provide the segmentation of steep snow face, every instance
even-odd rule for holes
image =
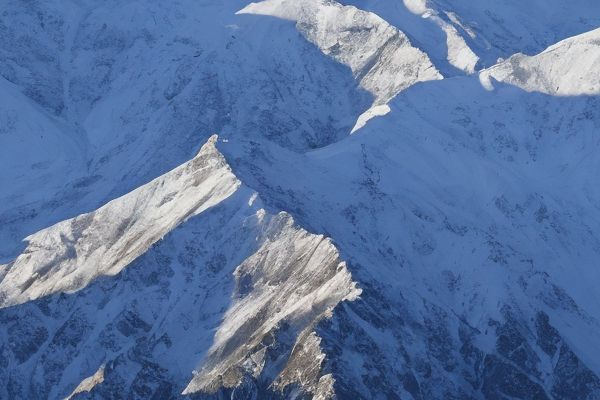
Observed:
[[[418,82],[443,78],[432,64],[426,54],[412,46],[405,34],[391,26],[377,15],[333,2],[314,0],[293,1],[289,0],[268,0],[258,3],[251,3],[239,13],[271,15],[296,21],[298,27],[308,40],[315,44],[326,54],[349,67],[362,87],[374,95],[376,105],[384,104],[404,89]]]
[[[465,37],[464,31],[457,18],[455,22],[447,18],[446,14],[437,10],[432,2],[417,0],[394,1],[376,0],[342,0],[342,4],[352,5],[379,15],[392,25],[403,32],[409,37],[412,44],[426,53],[440,72],[446,77],[472,73],[476,68],[479,58]]]
[[[339,254],[331,242],[322,236],[312,235],[295,227],[291,218],[282,215],[273,220],[266,239],[261,247],[235,270],[236,287],[231,305],[216,333],[214,342],[202,367],[183,393],[206,392],[212,393],[229,388],[234,389],[248,376],[274,382],[278,390],[283,390],[290,384],[300,385],[305,392],[314,393],[319,389],[318,381],[321,377],[320,362],[325,356],[316,345],[310,351],[315,359],[297,366],[294,356],[285,356],[293,348],[281,349],[277,354],[264,347],[263,340],[281,342],[278,346],[300,343],[300,346],[306,346],[304,336],[311,334],[315,325],[341,301],[355,299],[360,292],[354,285],[345,265],[339,258]],[[315,370],[309,379],[301,379],[308,374],[305,369]],[[277,373],[284,368],[288,369],[283,376]]]
[[[482,59],[482,66],[486,67],[494,64],[499,56],[505,58],[515,53],[535,54],[554,43],[566,38],[597,28],[600,23],[600,4],[587,0],[574,0],[567,3],[559,0],[533,0],[526,3],[518,0],[510,0],[500,3],[494,0],[485,0],[474,2],[466,0],[431,0],[436,9],[447,15],[448,20],[455,19],[461,23],[456,26],[468,35],[464,37],[470,42]]]
[[[271,392],[277,397],[299,385],[305,393],[328,392],[331,381],[321,369],[322,354],[315,328],[342,301],[355,299],[360,293],[332,242],[323,236],[311,234],[297,226],[287,213],[266,213],[258,196],[235,178],[214,145],[213,137],[193,160],[92,213],[57,225],[35,235],[25,253],[17,259],[1,282],[4,298],[0,312],[2,363],[0,398],[116,397],[129,396],[176,397],[184,393],[239,393],[246,390],[249,395]],[[35,237],[62,239],[40,244]],[[81,218],[88,218],[84,227]]]
[[[119,1],[52,2],[7,2],[0,18],[1,46],[0,152],[3,162],[0,174],[3,189],[0,195],[0,262],[4,263],[18,254],[21,239],[50,225],[89,211],[146,183],[190,159],[198,145],[217,132],[225,139],[240,136],[266,139],[297,152],[323,146],[348,135],[360,114],[370,107],[374,97],[358,87],[350,69],[329,57],[299,34],[293,23],[273,17],[235,14],[248,3],[241,1],[216,2],[187,0],[165,8],[160,2],[140,0],[123,3]]]
[[[576,0],[568,3],[558,0],[535,0],[526,2],[511,0],[500,2],[493,0],[472,1],[464,0],[409,0],[397,1],[375,0],[342,0],[343,4],[354,5],[362,9],[375,13],[408,35],[414,45],[426,52],[440,71],[447,77],[495,65],[498,58],[506,58],[518,52],[534,54],[561,40],[593,29],[600,25],[600,5],[595,2],[587,0]]]
[[[550,47],[538,55],[528,56],[521,54],[514,55],[507,60],[491,68],[481,72],[480,78],[485,87],[492,89],[493,85],[490,78],[517,86],[525,90],[561,96],[595,95],[600,94],[600,44],[600,28],[593,31],[562,41]]]
[[[68,125],[52,116],[40,111],[40,106],[33,102],[14,85],[0,77],[0,157],[2,164],[0,171],[0,183],[5,189],[0,192],[0,203],[4,205],[19,204],[29,199],[39,199],[44,195],[35,189],[45,185],[47,181],[54,181],[53,190],[57,190],[59,186],[55,181],[57,174],[65,179],[77,177],[76,171],[84,169],[86,157],[82,151],[83,139],[70,134]]]
[[[0,267],[0,398],[261,398],[552,399],[596,399],[600,397],[600,297],[598,293],[600,245],[598,133],[600,129],[596,31],[561,42],[537,56],[518,55],[477,75],[441,80],[438,71],[457,76],[493,63],[497,57],[541,49],[594,23],[599,7],[588,0],[558,1],[351,1],[360,8],[331,1],[182,1],[166,5],[153,1],[49,1],[41,2],[8,1],[0,19],[0,146],[1,185],[0,206],[0,258],[13,261]],[[14,244],[26,235],[30,243],[22,251]],[[217,131],[194,159],[195,148]],[[35,146],[42,149],[21,157],[17,154]]]
[[[404,4],[408,10],[424,19],[429,20],[438,26],[446,35],[447,57],[448,63],[452,66],[467,73],[473,73],[478,62],[479,58],[467,44],[464,39],[459,33],[458,28],[463,28],[457,20],[453,18],[448,22],[437,14],[439,13],[433,8],[429,8],[425,0],[404,0]],[[453,21],[458,27],[452,24]]]
[[[222,156],[216,151],[214,144],[217,139],[214,135],[193,160],[183,165],[124,196],[114,200],[97,210],[59,223],[26,238],[28,245],[23,254],[9,264],[0,266],[0,306],[4,307],[25,302],[58,292],[69,292],[81,289],[99,276],[116,274],[147,250],[167,233],[187,219],[219,203],[232,194],[240,184],[231,172]]]
[[[57,2],[51,1],[43,5],[32,2],[24,2],[17,0],[8,0],[3,3],[3,12],[0,18],[0,75],[9,81],[19,85],[25,95],[45,107],[54,115],[61,113],[65,107],[65,100],[63,96],[64,75],[61,70],[61,58],[66,45],[64,32],[65,28],[65,22],[61,15],[65,12],[64,7]]]
[[[441,78],[425,54],[413,47],[403,34],[374,14],[328,2],[282,2],[302,25],[278,17],[235,12],[244,9],[247,2],[184,1],[166,8],[159,2],[141,0],[131,1],[81,2],[52,0],[47,2],[7,2],[7,12],[0,16],[1,45],[0,74],[6,91],[0,106],[0,121],[6,122],[5,134],[0,134],[0,155],[11,161],[4,164],[0,176],[6,187],[0,196],[0,262],[6,262],[19,253],[20,239],[57,222],[85,213],[156,178],[193,157],[193,149],[217,131],[223,138],[263,138],[298,152],[321,147],[348,136],[363,113],[362,121],[372,114],[371,105],[382,103],[415,82]],[[15,115],[12,97],[27,111]],[[43,152],[24,149],[47,149],[52,155]],[[27,157],[14,157],[25,152]]]
[[[403,90],[419,82],[442,79],[442,75],[433,65],[427,54],[412,46],[405,34],[392,26],[375,14],[358,9],[352,6],[343,6],[336,2],[317,0],[294,1],[290,0],[267,0],[257,3],[251,3],[238,14],[253,14],[274,16],[295,21],[300,32],[327,55],[349,67],[361,87],[374,96],[373,106],[358,116],[351,133],[361,128],[373,117],[385,114],[388,109],[385,104]]]
[[[593,399],[600,394],[600,335],[600,298],[595,286],[600,278],[596,261],[600,255],[600,220],[597,210],[600,199],[596,176],[600,168],[598,159],[599,99],[597,95],[559,96],[529,92],[509,84],[497,83],[494,92],[484,88],[476,75],[430,82],[409,88],[391,101],[389,114],[371,120],[351,138],[304,155],[290,154],[265,144],[249,144],[243,149],[224,143],[221,151],[236,161],[233,170],[279,208],[289,210],[305,227],[331,236],[363,290],[360,300],[345,303],[317,330],[336,394],[342,398],[373,398],[379,394],[412,398],[490,398]],[[598,76],[592,72],[577,83],[581,88],[595,83]],[[586,46],[588,37],[575,37],[570,47]],[[553,63],[572,61],[573,55],[566,52]],[[257,155],[251,161],[235,155],[242,153]]]

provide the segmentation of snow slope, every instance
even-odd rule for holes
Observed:
[[[480,78],[486,87],[494,88],[490,78],[517,86],[528,91],[534,91],[557,96],[567,96],[596,95],[600,93],[600,78],[597,73],[600,68],[600,30],[598,29],[564,40],[550,47],[541,53],[531,57],[520,54],[515,54],[505,61],[491,68],[481,72]]]
[[[314,21],[299,30],[295,23],[272,16],[237,13],[248,5],[245,1],[184,1],[176,7],[165,7],[156,1],[137,0],[126,3],[68,1],[29,2],[11,1],[0,23],[3,34],[0,75],[23,95],[18,104],[30,103],[33,108],[18,117],[41,126],[32,131],[46,131],[46,135],[26,134],[2,136],[2,156],[11,158],[27,149],[57,148],[57,142],[65,142],[65,148],[51,152],[53,169],[37,168],[48,164],[43,151],[27,151],[32,169],[23,180],[23,159],[5,164],[1,175],[6,187],[0,205],[0,220],[5,227],[1,232],[0,263],[16,257],[19,240],[49,225],[95,209],[189,160],[200,142],[217,132],[224,138],[239,136],[265,138],[297,151],[320,147],[344,138],[373,103],[385,101],[415,82],[440,77],[425,54],[413,48],[403,34],[375,15],[350,8],[329,5],[327,9],[345,15],[346,25]],[[349,45],[355,43],[374,65],[365,65],[366,60],[341,65],[328,47],[343,37],[347,47],[345,55],[358,50]],[[310,28],[323,41],[321,49],[308,41]],[[5,109],[8,128],[14,124],[14,106]],[[342,27],[357,24],[361,29],[343,31]],[[308,9],[318,2],[304,1]]]
[[[295,21],[298,27],[308,40],[316,45],[325,53],[348,67],[364,89],[373,94],[376,105],[384,104],[401,91],[417,82],[430,80],[441,79],[441,75],[430,62],[426,54],[412,46],[406,36],[376,15],[351,7],[344,7],[337,3],[316,0],[300,1],[267,0],[259,3],[252,3],[238,13],[270,15]]]
[[[467,0],[409,0],[397,1],[375,0],[343,0],[343,4],[351,4],[362,9],[378,14],[391,24],[406,33],[414,44],[429,55],[438,69],[446,76],[456,75],[476,69],[487,68],[497,63],[498,58],[507,58],[517,52],[532,55],[561,40],[597,28],[600,23],[600,4],[589,0],[577,0],[566,2],[558,0],[533,0],[525,2],[514,0],[509,0],[499,3],[494,0],[471,1]]]
[[[361,87],[374,96],[373,106],[358,116],[352,132],[358,130],[372,117],[384,114],[388,109],[385,104],[403,90],[419,82],[442,79],[441,75],[431,62],[427,54],[412,46],[409,40],[403,32],[396,29],[378,16],[350,6],[344,7],[338,3],[319,0],[292,1],[284,0],[268,0],[257,3],[252,3],[237,13],[242,14],[253,14],[274,16],[295,21],[300,32],[326,54],[341,63],[348,66]]]
[[[234,165],[237,174],[277,206],[291,211],[305,227],[330,235],[351,266],[352,275],[364,291],[359,301],[345,304],[323,330],[338,395],[344,398],[371,398],[380,395],[419,398],[594,398],[599,394],[598,336],[600,299],[595,288],[600,278],[596,266],[600,250],[600,220],[596,211],[600,197],[595,180],[600,167],[597,156],[599,117],[597,96],[552,96],[498,83],[492,92],[482,86],[478,76],[442,80],[412,87],[391,101],[389,114],[374,119],[349,139],[304,155],[293,155],[261,143],[261,156]],[[253,152],[251,143],[245,150],[223,144],[223,152],[234,160],[236,154]],[[576,84],[585,87],[594,83],[598,76],[591,73]],[[575,57],[567,52],[554,62],[558,65]],[[587,40],[585,36],[572,39],[584,48]],[[577,55],[585,65],[586,51]]]
[[[81,289],[100,276],[116,274],[146,251],[166,234],[186,220],[221,202],[235,192],[240,183],[232,174],[225,161],[213,146],[218,137],[212,136],[193,160],[90,213],[63,221],[26,238],[28,245],[22,255],[8,265],[0,265],[2,280],[0,284],[0,305],[4,307],[32,300],[59,292],[69,292]]]
[[[12,132],[0,136],[3,161],[0,218],[3,226],[0,258],[4,263],[18,254],[14,250],[22,238],[54,223],[96,209],[106,202],[131,191],[190,159],[200,144],[216,131],[224,138],[241,133],[251,137],[264,137],[299,151],[324,145],[348,134],[358,116],[372,104],[372,96],[357,87],[351,72],[323,54],[299,34],[293,24],[273,18],[235,15],[245,2],[186,1],[175,7],[164,7],[158,2],[133,1],[124,6],[119,2],[30,2],[10,1],[6,15],[2,16],[2,106],[3,130]]]
[[[597,292],[600,242],[598,131],[599,127],[597,5],[589,0],[514,2],[445,0],[389,2],[366,1],[183,1],[167,5],[149,0],[90,2],[9,2],[0,19],[0,145],[0,188],[0,350],[0,398],[103,398],[528,399],[597,399],[600,395],[600,297]]]
[[[241,184],[231,173],[221,154],[216,150],[213,136],[193,160],[91,213],[63,222],[31,237],[28,248],[13,264],[3,267],[0,341],[10,346],[3,349],[2,398],[58,398],[89,393],[102,398],[125,395],[171,397],[182,393],[232,391],[250,377],[260,379],[261,390],[280,392],[309,378],[315,380],[309,392],[326,392],[330,389],[313,360],[301,361],[293,351],[318,340],[313,327],[343,300],[356,298],[360,294],[332,242],[322,236],[311,234],[297,226],[287,213],[267,214],[256,193]],[[312,347],[311,356],[323,358],[317,345]],[[25,385],[21,380],[23,376],[32,376]]]

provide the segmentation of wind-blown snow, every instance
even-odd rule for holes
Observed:
[[[352,131],[356,130],[374,116],[380,115],[386,107],[381,107],[400,92],[418,82],[441,79],[441,75],[428,58],[427,54],[412,46],[406,35],[389,24],[375,14],[363,11],[351,6],[344,7],[337,3],[318,0],[295,1],[291,0],[267,0],[257,3],[252,3],[238,12],[242,14],[270,15],[295,21],[298,28],[308,40],[316,45],[326,54],[350,68],[355,78],[363,89],[374,95],[374,106],[360,115]]]
[[[330,387],[319,381],[322,373],[312,365],[299,365],[293,348],[309,345],[304,340],[319,340],[313,330],[320,321],[331,317],[332,310],[342,301],[356,299],[360,292],[330,239],[300,229],[287,213],[271,215],[261,208],[262,200],[235,177],[215,145],[218,137],[212,136],[194,159],[91,213],[65,221],[29,237],[29,246],[13,263],[1,267],[5,272],[0,284],[3,302],[0,320],[12,321],[5,336],[0,331],[0,339],[13,341],[36,322],[13,323],[12,314],[35,303],[60,301],[67,292],[71,299],[81,298],[101,316],[90,318],[79,314],[78,303],[67,300],[63,313],[38,317],[47,321],[44,328],[38,327],[28,349],[15,355],[17,365],[31,358],[41,360],[35,396],[42,397],[71,393],[67,398],[99,388],[117,370],[118,350],[125,352],[132,350],[126,338],[139,332],[150,332],[145,319],[154,319],[153,334],[182,339],[168,355],[157,355],[155,359],[175,375],[179,392],[189,393],[235,389],[249,376],[276,381],[281,392],[291,385],[307,383],[305,377],[296,376],[299,367],[306,367],[313,371],[311,386],[304,389],[316,393]],[[36,342],[51,329],[56,329],[55,338],[62,335],[62,322],[82,329],[98,341],[111,343],[98,354],[87,354],[84,342],[71,342],[68,353],[55,342],[47,348]],[[179,338],[181,321],[164,324],[165,312],[174,318],[201,313],[211,315],[216,311],[224,315],[213,338],[205,317],[191,322],[183,319],[183,330],[194,330],[199,337]],[[160,303],[154,302],[152,293],[137,292],[128,286],[144,283],[166,286],[170,295]],[[124,316],[121,309],[126,303],[136,309],[141,300],[148,309],[157,308],[164,311],[136,316],[130,313]],[[120,282],[126,266],[132,269],[125,288],[106,283],[107,275]],[[176,263],[161,258],[162,251],[171,251],[175,242],[181,247]],[[187,383],[192,370],[179,370],[192,362],[201,363],[200,371]],[[0,394],[12,398],[24,395],[19,389],[5,388]],[[209,285],[197,285],[189,274],[201,274]],[[186,299],[184,295],[205,296],[201,304]],[[88,370],[99,358],[103,364],[95,371]],[[274,351],[283,352],[275,362],[268,357]],[[199,235],[205,238],[206,248],[196,242]],[[182,360],[179,353],[197,349]],[[118,298],[112,302],[101,300],[105,295]],[[311,350],[311,355],[320,356],[319,346]],[[215,229],[219,229],[220,245],[215,237]],[[66,372],[56,377],[56,368]],[[169,266],[165,272],[151,271]],[[156,261],[147,258],[156,252]],[[63,352],[60,356],[51,356],[56,351]],[[6,381],[14,378],[0,374]],[[91,374],[83,379],[86,370]]]
[[[9,264],[0,266],[2,279],[0,283],[0,306],[5,307],[21,303],[59,292],[71,292],[81,289],[99,276],[116,274],[146,251],[166,234],[188,218],[198,214],[222,201],[233,193],[240,184],[214,146],[217,137],[213,136],[202,148],[196,157],[187,163],[91,213],[85,214],[59,223],[26,238],[28,245],[23,254]]]
[[[523,54],[516,54],[495,66],[481,72],[480,77],[483,85],[489,89],[494,89],[490,78],[517,86],[525,90],[561,96],[595,95],[600,94],[600,77],[598,73],[600,69],[600,28],[593,31],[569,38],[551,46],[538,55],[532,56],[527,56]]]
[[[426,19],[430,19],[434,23],[440,27],[446,33],[446,42],[448,51],[447,58],[448,62],[453,66],[468,73],[473,73],[479,58],[469,47],[463,38],[459,33],[456,27],[439,17],[434,9],[427,7],[426,0],[404,0],[404,3],[408,10]]]
[[[344,7],[334,2],[311,0],[297,2],[285,0],[267,0],[259,3],[253,3],[241,10],[240,14],[251,14],[270,15],[294,20],[307,39],[319,47],[322,51],[350,68],[362,87],[375,96],[375,105],[384,104],[402,90],[417,82],[439,79],[442,77],[432,64],[426,54],[412,46],[407,37],[375,14],[366,12],[353,7]]]
[[[0,325],[0,398],[230,398],[235,399],[338,398],[594,400],[600,396],[600,272],[599,157],[600,108],[598,54],[599,5],[588,0],[474,1],[299,0],[235,1],[187,0],[166,4],[148,1],[7,1],[0,19],[0,258]]]
[[[462,73],[489,67],[497,63],[498,58],[507,58],[518,52],[532,55],[561,40],[593,29],[600,25],[600,4],[587,0],[577,0],[566,2],[559,0],[532,0],[525,2],[517,0],[509,0],[499,3],[495,0],[472,1],[468,0],[408,0],[398,1],[376,0],[344,0],[340,3],[353,5],[381,16],[388,22],[407,34],[415,46],[426,52],[440,71],[446,76],[453,76]]]
[[[307,327],[310,332],[316,322],[323,317],[342,301],[355,299],[360,293],[353,283],[344,263],[340,261],[338,252],[329,240],[297,229],[291,219],[283,215],[276,218],[264,244],[251,256],[235,269],[236,287],[233,301],[216,333],[213,345],[203,366],[183,392],[187,394],[202,391],[214,392],[223,386],[236,387],[243,378],[244,372],[239,370],[239,365],[255,376],[260,375],[269,364],[268,355],[259,345],[261,341],[283,328],[283,335],[296,335]],[[309,382],[296,381],[297,377],[292,376],[279,384],[282,388],[293,383],[304,384]],[[258,346],[259,350],[248,355],[248,350]]]

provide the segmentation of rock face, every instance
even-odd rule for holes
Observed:
[[[373,94],[376,105],[384,104],[401,91],[417,82],[443,78],[432,64],[426,54],[412,46],[405,34],[392,26],[376,15],[350,6],[344,7],[337,3],[317,0],[300,2],[281,0],[270,0],[258,3],[253,3],[243,9],[240,13],[271,15],[296,21],[299,31],[327,55],[349,67],[362,88]]]
[[[315,44],[324,54],[349,67],[359,86],[374,96],[372,107],[359,116],[353,132],[365,125],[367,121],[377,115],[384,115],[389,109],[385,104],[403,90],[419,82],[442,79],[441,75],[431,62],[427,54],[412,46],[406,35],[376,15],[350,6],[343,6],[338,3],[319,0],[300,1],[270,0],[257,3],[252,3],[238,13],[274,16],[295,21],[298,29],[308,41]]]
[[[8,271],[2,281],[3,307],[0,311],[2,327],[3,398],[53,398],[89,396],[102,398],[121,397],[162,398],[195,393],[281,393],[291,386],[306,384],[305,374],[313,380],[307,394],[323,390],[321,364],[314,362],[323,357],[314,328],[343,301],[355,299],[360,294],[332,241],[299,228],[288,213],[269,214],[263,209],[256,193],[241,185],[215,147],[216,137],[212,137],[193,160],[93,212],[64,222],[28,238],[29,246],[13,264],[1,267]],[[21,376],[32,376],[26,384]]]
[[[329,1],[182,1],[167,5],[157,1],[8,1],[0,17],[0,399],[517,399],[600,399],[600,299],[598,295],[600,244],[598,133],[600,129],[598,29],[600,8],[588,0],[575,0],[568,9],[559,1],[512,2],[447,0],[388,2],[375,0]]]

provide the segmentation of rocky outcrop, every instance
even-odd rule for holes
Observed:
[[[0,396],[10,398],[46,398],[87,396],[105,398],[128,396],[212,396],[218,393],[267,393],[281,396],[293,386],[308,394],[323,392],[319,339],[313,330],[320,321],[328,318],[339,303],[356,298],[360,294],[331,240],[302,230],[287,213],[269,214],[261,206],[261,199],[237,180],[216,148],[214,136],[191,161],[89,214],[66,221],[33,236],[25,253],[7,267],[2,281],[3,303],[0,318],[6,329],[0,332],[3,369],[0,379],[7,383]],[[316,383],[308,387],[303,377],[307,372]],[[36,371],[31,380],[24,381],[19,377]]]

